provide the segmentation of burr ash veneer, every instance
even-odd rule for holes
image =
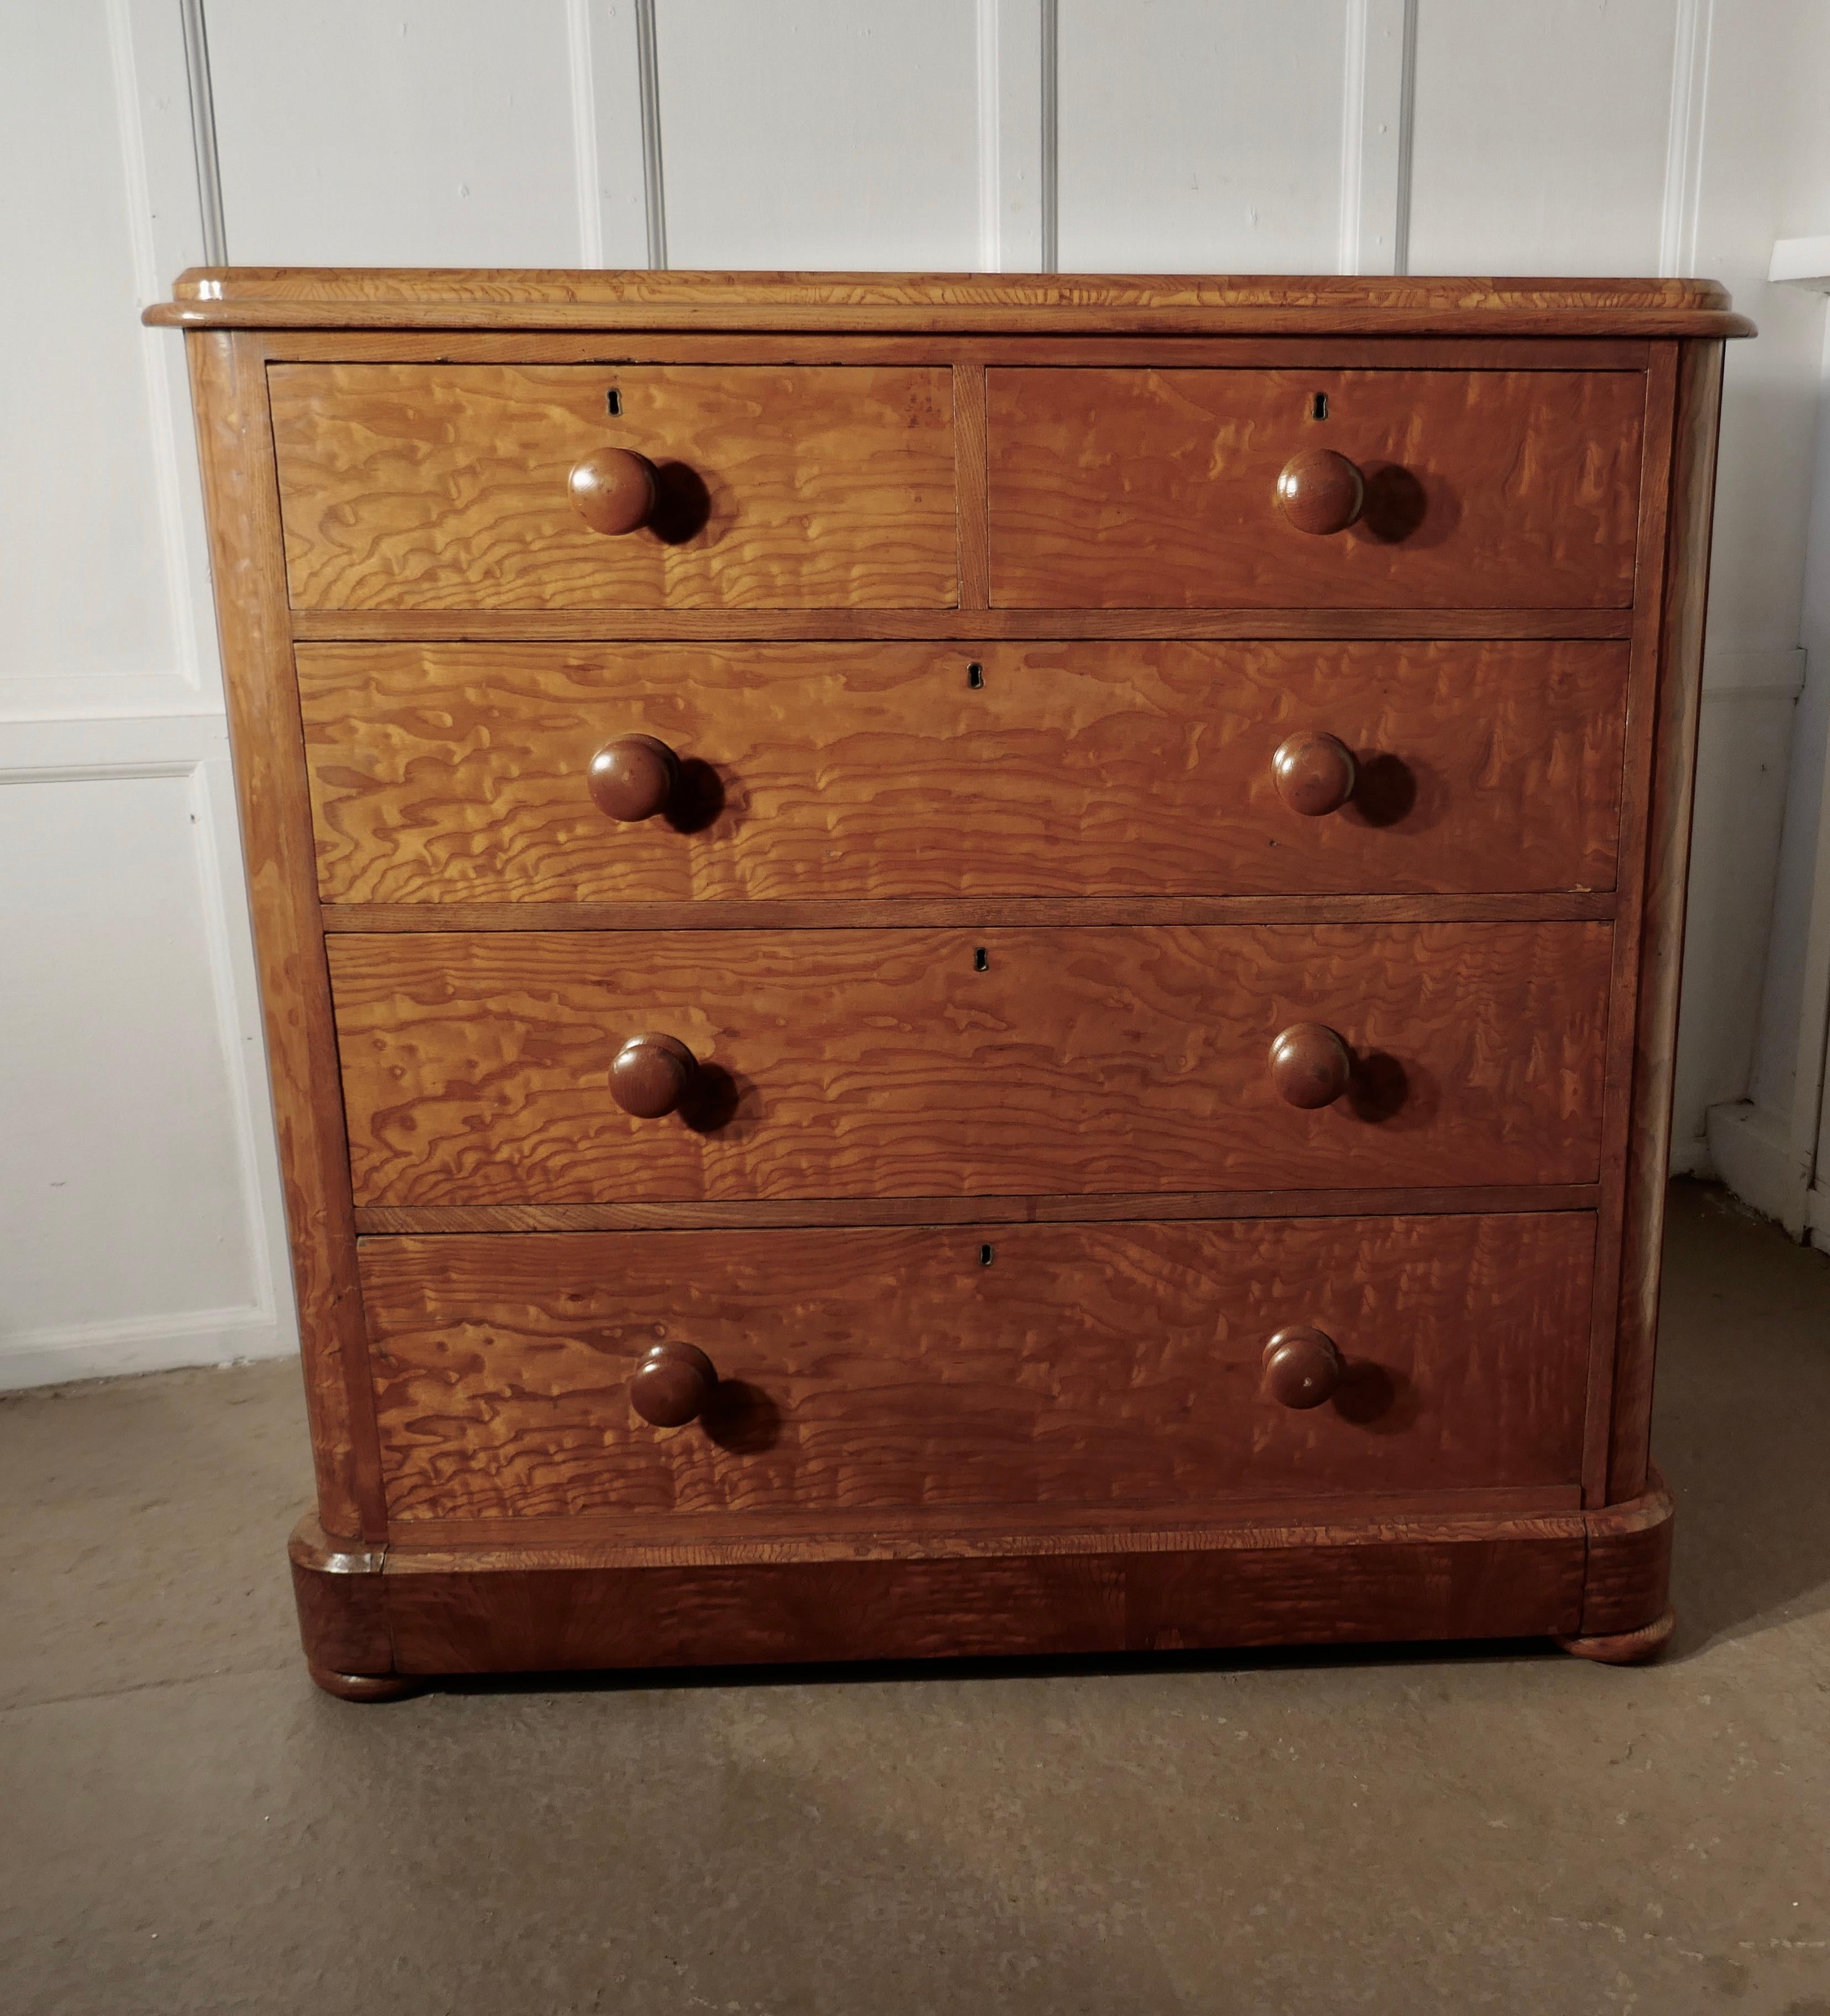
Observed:
[[[1749,332],[1713,283],[224,271],[189,273],[148,319],[187,331],[298,1296],[319,1496],[290,1551],[310,1669],[333,1692],[372,1700],[455,1672],[1545,1634],[1601,1660],[1646,1657],[1665,1639],[1671,1505],[1648,1456],[1658,1258],[1722,342]]]

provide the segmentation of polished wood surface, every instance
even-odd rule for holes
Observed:
[[[1594,1180],[1610,931],[1601,923],[982,931],[729,932],[712,961],[679,934],[337,936],[329,941],[354,1182],[365,1205],[713,1198]],[[667,1123],[632,1121],[617,1108],[607,1082],[613,1058],[632,1033],[671,1034],[700,1060],[695,1099]],[[1299,1018],[1326,1021],[1354,1053],[1350,1093],[1321,1111],[1300,1112],[1279,1095],[1268,1056],[1273,1038]]]
[[[1348,458],[1327,448],[1317,447],[1300,450],[1286,463],[1277,477],[1275,494],[1285,516],[1297,530],[1314,535],[1331,535],[1345,531],[1361,517],[1367,500],[1365,480],[1359,467]],[[1312,405],[1326,396],[1317,394]]]
[[[1445,606],[1624,607],[1631,599],[1645,380],[1639,373],[1008,369],[989,372],[991,599],[999,607]],[[1366,508],[1339,537],[1317,538],[1292,524],[1276,499],[1280,473],[1295,452],[1323,446],[1349,456],[1367,477]],[[1309,416],[1318,394],[1329,405],[1325,421]]]
[[[1329,336],[1509,333],[1552,339],[1604,333],[1725,337],[1753,333],[1719,283],[1706,280],[1159,275],[1145,276],[643,272],[513,270],[197,268],[179,275],[171,302],[149,308],[143,319],[157,326],[370,329],[760,328],[1090,330],[1320,332]]]
[[[1268,1055],[1271,1081],[1279,1096],[1288,1104],[1302,1111],[1314,1111],[1332,1104],[1347,1092],[1353,1076],[1354,1058],[1338,1033],[1320,1023],[1304,1022],[1292,1024],[1274,1037]]]
[[[568,493],[574,508],[591,531],[608,536],[622,536],[652,524],[661,502],[660,476],[653,461],[629,448],[612,448],[596,450],[575,463],[567,478]]]
[[[1349,1376],[1349,1367],[1334,1339],[1311,1325],[1297,1324],[1283,1327],[1266,1342],[1262,1358],[1264,1389],[1281,1406],[1301,1412],[1317,1407],[1335,1398]]]
[[[629,1378],[629,1400],[633,1412],[650,1425],[667,1428],[679,1427],[701,1417],[718,1392],[721,1382],[711,1359],[696,1346],[671,1340],[650,1346]]]
[[[1656,1262],[1720,346],[1745,325],[1712,283],[239,272],[194,275],[165,319],[195,319],[192,351],[323,1520],[294,1550],[312,1672],[348,1699],[382,1698],[439,1671],[1547,1633],[1587,1658],[1640,1657],[1668,1633],[1670,1503],[1646,1468]]]
[[[935,609],[954,604],[958,594],[950,377],[946,370],[806,368],[412,366],[355,364],[276,365],[269,372],[292,600],[311,608],[883,606]],[[605,448],[633,448],[657,464],[661,499],[651,524],[622,538],[606,538],[572,508],[573,466]],[[607,412],[611,390],[620,394],[620,416]]]
[[[1665,1611],[1670,1574],[1675,1511],[1670,1492],[1655,1470],[1649,1469],[1645,1490],[1640,1496],[1594,1510],[1590,1521],[1590,1546],[1581,1633],[1587,1638],[1612,1639],[1657,1622]]]
[[[586,785],[593,804],[607,817],[620,823],[638,823],[668,811],[680,783],[680,764],[675,753],[656,736],[630,734],[613,739],[596,751],[585,769]]]
[[[769,928],[937,926],[1031,927],[1143,924],[1226,925],[1265,923],[1611,921],[1621,907],[1612,891],[1538,895],[990,898],[846,901],[706,898],[685,904],[654,900],[588,903],[364,904],[322,905],[322,928],[336,934],[669,931],[678,934]]]
[[[1004,1514],[981,1532],[960,1532],[931,1522],[917,1535],[892,1533],[813,1545],[744,1538],[683,1546],[584,1538],[587,1521],[566,1522],[575,1538],[553,1547],[492,1544],[485,1533],[462,1543],[395,1544],[380,1564],[390,1674],[405,1676],[706,1663],[1189,1650],[1212,1647],[1578,1634],[1591,1528],[1609,1515],[1474,1505],[1497,1492],[1335,1501],[1336,1514],[1300,1499],[1240,1506],[1201,1519],[1147,1526],[1112,1514],[1070,1533]],[[320,1622],[364,1592],[351,1577],[320,1575],[320,1598],[306,1615]]]
[[[1291,809],[1305,818],[1322,817],[1338,811],[1352,801],[1360,781],[1360,766],[1352,751],[1334,734],[1303,729],[1287,738],[1273,752],[1270,769],[1279,796]]]
[[[654,1119],[675,1112],[690,1093],[697,1075],[697,1061],[690,1049],[677,1039],[664,1034],[643,1033],[629,1037],[619,1048],[611,1067],[609,1084],[612,1097],[624,1112],[637,1119]]]
[[[372,1207],[356,1211],[358,1229],[363,1233],[618,1230],[695,1228],[757,1229],[809,1226],[1121,1222],[1134,1219],[1271,1219],[1363,1215],[1399,1215],[1594,1210],[1601,1201],[1599,1186],[1532,1184],[1288,1190],[1106,1193],[1093,1195],[760,1200],[643,1202],[627,1201],[594,1204]]]
[[[376,641],[527,643],[582,641],[775,641],[1113,639],[1165,639],[1425,640],[1436,639],[1552,640],[1622,639],[1633,634],[1633,615],[1628,610],[987,610],[967,607],[933,610],[825,608],[804,611],[626,608],[427,610],[294,609],[292,634],[302,642]]]
[[[1598,1328],[1598,1352],[1610,1352],[1609,1440],[1605,1494],[1609,1501],[1634,1499],[1645,1489],[1649,1471],[1653,1374],[1684,924],[1684,893],[1688,869],[1722,372],[1720,347],[1688,349],[1677,366],[1673,440],[1677,448],[1656,648],[1657,698],[1647,758],[1642,920],[1637,966],[1619,1006],[1623,1022],[1630,1006],[1633,1099],[1625,1132],[1619,1304]]]
[[[297,651],[323,898],[330,903],[839,899],[968,895],[1598,890],[1613,884],[1627,647],[1611,643],[1176,643],[1006,644],[308,645]]]
[[[309,807],[279,556],[279,506],[270,453],[265,375],[248,338],[213,333],[190,339],[189,351],[222,649],[228,668],[227,706],[298,1319],[319,1516],[328,1532],[348,1539],[378,1539],[386,1533],[369,1379],[367,1341],[357,1283],[351,1190],[325,952],[316,897]]]
[[[1106,1552],[1091,1557],[1043,1553],[1018,1544],[996,1556],[550,1571],[493,1563],[474,1569],[442,1563],[419,1572],[405,1550],[391,1560],[387,1597],[396,1656],[404,1672],[432,1675],[786,1662],[1162,1652],[1203,1648],[1504,1637],[1558,1632],[1580,1605],[1582,1538],[1495,1523],[1487,1532],[1441,1539],[1373,1537],[1351,1528],[1299,1529],[1275,1539],[1248,1533],[1245,1546],[1214,1545],[1214,1528],[1201,1528],[1183,1549],[1127,1552],[1121,1532]]]
[[[898,1510],[982,1505],[1210,1506],[1231,1492],[1566,1484],[1578,1474],[1592,1225],[1579,1214],[1057,1228],[848,1229],[773,1233],[563,1235],[364,1241],[363,1287],[377,1354],[377,1403],[394,1532],[419,1519],[648,1511]],[[657,1438],[634,1391],[657,1343],[703,1351],[721,1377],[693,1427]],[[1344,1362],[1331,1402],[1297,1409],[1260,1388],[1265,1346],[1293,1322],[1325,1330]]]

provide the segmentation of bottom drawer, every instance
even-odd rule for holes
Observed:
[[[756,1231],[524,1234],[368,1238],[360,1249],[389,1511],[394,1522],[567,1517],[709,1515],[721,1530],[761,1514],[902,1514],[969,1508],[1157,1507],[1187,1514],[1234,1496],[1571,1485],[1579,1478],[1594,1227],[1590,1215],[1566,1214]],[[631,1375],[659,1343],[696,1346],[719,1375],[698,1417],[673,1429],[653,1427],[631,1405]],[[1263,1365],[1267,1340],[1291,1325],[1323,1332],[1338,1354],[1338,1384],[1320,1404],[1295,1409],[1275,1397]],[[1334,1365],[1312,1340],[1299,1350],[1326,1379]]]

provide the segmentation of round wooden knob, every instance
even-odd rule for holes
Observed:
[[[1322,733],[1303,732],[1289,736],[1277,747],[1273,759],[1273,777],[1278,793],[1291,810],[1306,817],[1322,816],[1338,810],[1352,797],[1357,780],[1356,763],[1350,750],[1335,736]]]
[[[632,1036],[623,1044],[611,1066],[609,1081],[612,1095],[619,1107],[636,1118],[659,1118],[675,1110],[685,1095],[696,1071],[696,1060],[686,1045],[669,1035],[646,1033]]]
[[[1295,1409],[1307,1409],[1324,1403],[1336,1391],[1343,1374],[1343,1362],[1335,1344],[1324,1332],[1307,1326],[1291,1326],[1278,1330],[1267,1342],[1263,1355],[1265,1389],[1280,1405]]]
[[[1364,483],[1359,469],[1351,460],[1334,451],[1317,448],[1303,451],[1288,461],[1277,479],[1275,494],[1288,520],[1296,529],[1309,534],[1326,535],[1343,531],[1358,520],[1365,503]]]
[[[610,819],[623,823],[648,819],[667,808],[677,783],[679,765],[674,752],[662,741],[647,735],[629,735],[616,739],[602,747],[592,758],[588,773],[588,788],[595,803]]]
[[[1280,1096],[1291,1106],[1303,1109],[1317,1109],[1330,1104],[1346,1090],[1351,1072],[1351,1056],[1342,1038],[1326,1025],[1302,1022],[1286,1028],[1273,1041],[1269,1054],[1273,1082]]]
[[[572,506],[593,531],[611,536],[629,533],[650,522],[660,496],[655,465],[636,451],[606,447],[579,460],[569,472],[568,488]]]
[[[707,1354],[691,1345],[665,1341],[652,1347],[645,1355],[630,1381],[629,1396],[634,1411],[644,1420],[657,1427],[672,1427],[685,1424],[699,1416],[719,1383],[718,1374]]]

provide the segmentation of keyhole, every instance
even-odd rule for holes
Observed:
[[[622,409],[620,390],[613,387],[607,391],[606,401],[608,415],[613,418],[620,417]]]
[[[967,679],[969,688],[975,690],[982,689],[985,682],[982,665],[977,662],[970,663],[967,668]]]
[[[1326,420],[1328,417],[1328,398],[1325,392],[1317,392],[1311,397],[1309,412],[1311,419],[1316,420]]]
[[[995,1246],[988,1243],[981,1245],[979,1250],[979,1262],[982,1266],[989,1266],[993,1263],[996,1256]]]
[[[974,968],[975,971],[982,973],[989,970],[989,954],[986,948],[980,947],[975,949],[974,957]]]

